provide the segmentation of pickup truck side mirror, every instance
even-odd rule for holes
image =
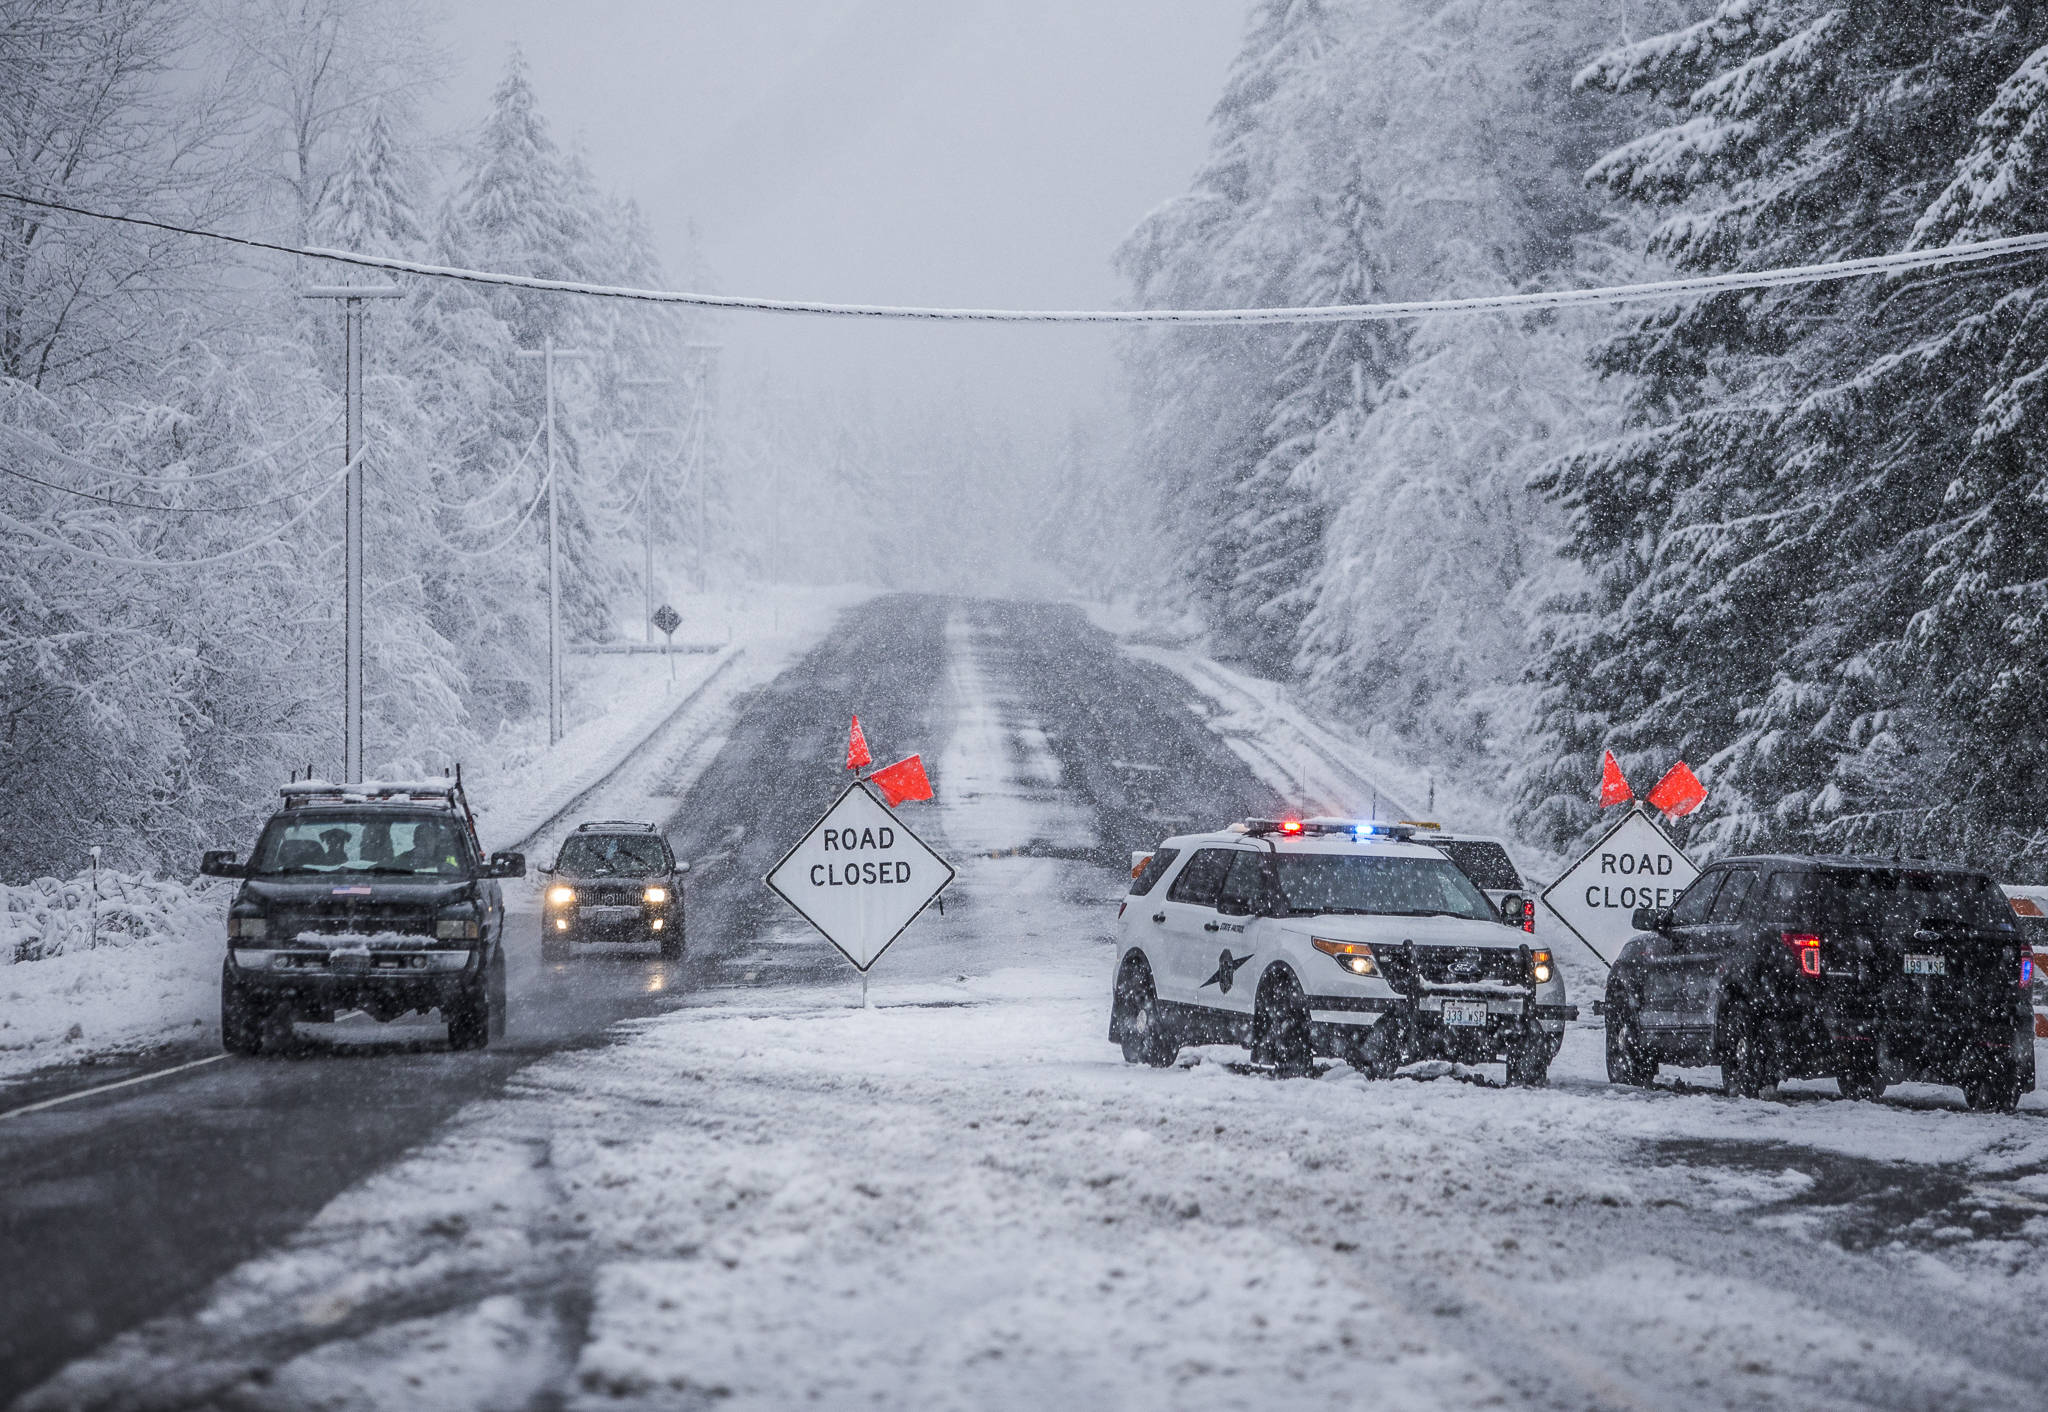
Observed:
[[[686,873],[690,870],[691,864],[686,860],[676,860],[674,867],[674,871],[678,874]]]
[[[1636,931],[1662,933],[1667,931],[1672,927],[1674,920],[1673,910],[1669,908],[1653,907],[1639,907],[1634,910],[1632,918],[1632,926]]]
[[[1509,894],[1504,896],[1498,906],[1501,922],[1518,930],[1522,927],[1524,908],[1523,900],[1519,894]]]
[[[210,850],[203,853],[198,872],[205,876],[244,878],[248,876],[248,865],[238,863],[236,853],[231,850]]]
[[[503,879],[524,877],[526,872],[525,856],[517,852],[503,851],[491,855],[489,867],[489,877]]]
[[[542,864],[537,866],[535,870],[538,874],[545,875],[552,875],[555,870],[552,865]]]

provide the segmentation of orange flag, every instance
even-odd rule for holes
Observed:
[[[849,770],[864,768],[872,763],[870,754],[857,715],[853,715],[845,768]]]
[[[1602,770],[1600,804],[1603,809],[1612,805],[1629,803],[1635,797],[1610,749],[1605,753]]]
[[[1708,791],[1683,761],[1673,766],[1647,796],[1647,802],[1671,818],[1678,818],[1693,811],[1705,800]]]
[[[919,755],[913,755],[868,775],[868,781],[882,792],[885,801],[892,809],[905,802],[933,799],[933,791]]]

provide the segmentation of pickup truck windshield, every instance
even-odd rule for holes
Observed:
[[[1283,905],[1290,914],[1349,913],[1402,916],[1447,915],[1485,921],[1498,920],[1487,898],[1456,866],[1446,860],[1409,857],[1281,853],[1274,858]]]
[[[460,827],[452,818],[366,812],[322,811],[317,814],[282,814],[268,822],[253,855],[253,872],[260,875],[308,874],[463,875],[470,855]]]

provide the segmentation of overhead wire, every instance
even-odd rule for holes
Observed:
[[[101,465],[58,447],[23,428],[0,423],[0,433],[9,434],[42,454],[89,474],[142,483],[166,483],[180,486],[207,482],[242,473],[273,458],[278,452],[302,440],[310,434],[332,430],[342,419],[337,416],[316,427],[304,428],[243,461],[210,471],[169,478],[161,471],[152,473],[138,472]],[[321,446],[276,474],[285,474],[300,468],[336,448],[329,444]]]
[[[737,311],[867,319],[1021,324],[1232,325],[1377,321],[1681,299],[1695,295],[1833,281],[2035,255],[2048,251],[2048,233],[2035,233],[1844,260],[1625,285],[1371,304],[1205,309],[1053,310],[881,305],[656,290],[483,271],[337,249],[292,245],[141,217],[96,210],[0,190],[0,198],[86,218],[136,226],[283,255],[328,261],[358,268],[541,292]]]
[[[303,487],[269,499],[232,505],[188,506],[161,505],[117,499],[43,480],[0,464],[0,473],[50,490],[108,506],[176,514],[213,514],[236,513],[277,505],[311,492],[313,486]]]
[[[463,559],[484,559],[501,552],[516,540],[546,496],[551,493],[554,470],[551,466],[534,496],[510,533],[488,549],[472,551],[445,545],[443,551]]]
[[[0,511],[0,524],[24,534],[48,547],[73,556],[115,567],[155,570],[187,569],[212,565],[235,559],[275,541],[307,519],[323,504],[341,483],[346,473],[359,465],[368,447],[364,446],[326,487],[315,494],[313,500],[293,517],[262,536],[228,551],[189,560],[142,559],[111,555],[75,544]]]

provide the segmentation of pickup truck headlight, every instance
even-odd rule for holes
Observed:
[[[480,934],[480,923],[473,917],[467,918],[441,918],[436,921],[436,936],[440,939],[477,939]]]
[[[1368,944],[1311,938],[1313,948],[1332,957],[1340,967],[1355,976],[1371,977],[1379,974],[1372,947]]]
[[[557,885],[549,889],[547,893],[547,901],[550,905],[558,907],[565,907],[574,903],[576,898],[575,890],[571,887]]]
[[[254,939],[262,939],[268,936],[268,919],[260,916],[231,916],[228,920],[228,933],[229,938]]]
[[[1534,981],[1538,984],[1546,983],[1552,978],[1553,972],[1551,952],[1545,948],[1531,952],[1531,970]]]
[[[665,887],[657,886],[649,886],[644,890],[643,897],[644,902],[649,905],[658,905],[665,904],[668,899],[668,892]]]

